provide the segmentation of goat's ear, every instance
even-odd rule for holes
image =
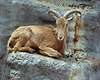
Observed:
[[[58,24],[59,18],[56,18],[56,24]]]
[[[74,17],[71,17],[67,19],[67,21],[71,21]]]

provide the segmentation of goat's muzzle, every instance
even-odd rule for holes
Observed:
[[[58,36],[58,40],[63,40],[65,38],[62,36]]]

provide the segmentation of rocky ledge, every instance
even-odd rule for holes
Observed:
[[[31,54],[24,52],[15,52],[17,53],[11,52],[13,53],[8,54],[8,58],[7,59],[5,73],[6,71],[5,76],[5,80],[98,80],[99,78],[100,69],[99,71],[100,62],[100,58],[98,57],[88,56],[87,59],[82,60],[82,59],[75,60],[74,58],[63,57],[58,59],[50,58],[39,54],[33,53],[35,54]]]

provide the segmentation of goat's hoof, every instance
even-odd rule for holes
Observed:
[[[28,51],[31,53],[31,54],[36,50],[33,49]]]
[[[53,53],[52,56],[54,58],[58,58],[62,56],[60,53]]]
[[[54,52],[45,52],[41,50],[40,53],[41,53],[50,57],[54,58],[58,58],[62,55],[61,54],[57,52],[58,53]]]
[[[18,51],[16,50],[12,51],[15,53]]]

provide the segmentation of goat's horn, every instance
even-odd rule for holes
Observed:
[[[60,18],[60,14],[56,11],[54,10],[50,10],[49,9],[48,14],[51,13],[53,13],[56,18]]]
[[[69,16],[70,15],[74,13],[79,13],[81,16],[81,12],[77,10],[69,10],[71,11],[67,11],[64,15],[65,16],[63,16],[66,20]]]

